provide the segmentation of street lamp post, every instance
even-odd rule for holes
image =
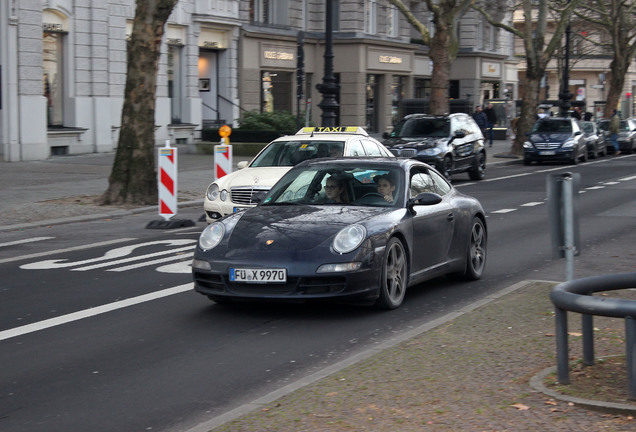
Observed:
[[[323,95],[323,99],[318,105],[322,111],[321,119],[322,121],[322,126],[331,127],[336,126],[336,113],[339,106],[336,97],[339,87],[333,73],[333,42],[332,38],[333,34],[333,0],[326,0],[325,39],[324,68],[324,73],[323,82],[316,86],[319,92]]]

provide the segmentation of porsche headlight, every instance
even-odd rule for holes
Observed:
[[[342,254],[350,252],[354,250],[362,244],[366,237],[366,230],[362,225],[357,224],[341,229],[335,237],[332,244],[333,249],[338,253]]]
[[[210,201],[215,201],[219,196],[219,188],[217,184],[213,183],[208,186],[206,193],[207,197]]]
[[[209,250],[213,248],[219,244],[223,237],[225,232],[225,226],[221,223],[217,222],[209,225],[204,229],[200,236],[199,241],[199,245],[201,249],[205,251]]]

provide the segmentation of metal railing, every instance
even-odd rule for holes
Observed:
[[[593,315],[601,316],[623,318],[625,322],[625,335],[628,393],[630,400],[636,400],[636,300],[616,299],[605,297],[594,297],[593,293],[600,292],[636,288],[636,273],[623,273],[613,275],[597,276],[568,281],[555,286],[550,295],[551,300],[555,307],[557,358],[557,378],[560,384],[569,384],[569,359],[567,311],[576,312],[582,314],[583,359],[585,365],[594,365]]]

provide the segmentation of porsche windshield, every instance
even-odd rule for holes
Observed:
[[[297,168],[287,173],[270,191],[262,205],[300,204],[321,205],[355,205],[392,206],[399,205],[403,181],[401,171],[394,168],[382,167],[382,165],[346,167],[342,165],[334,166],[321,165],[320,167],[310,166],[301,169]]]
[[[251,163],[249,167],[264,167],[293,166],[305,160],[312,158],[328,157],[335,154],[343,155],[344,141],[319,141],[297,140],[290,140],[288,141],[275,141],[269,144]]]

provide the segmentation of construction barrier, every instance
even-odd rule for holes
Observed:
[[[167,221],[177,214],[177,179],[178,153],[176,148],[170,146],[170,141],[166,139],[165,147],[158,149],[158,163],[159,167],[158,172],[158,193],[159,199],[158,214]]]
[[[215,181],[222,177],[232,172],[233,155],[232,154],[232,146],[223,144],[225,142],[225,138],[221,139],[222,144],[214,146],[214,163]]]

